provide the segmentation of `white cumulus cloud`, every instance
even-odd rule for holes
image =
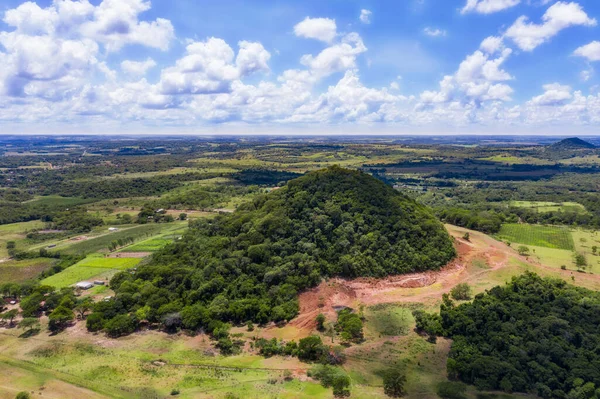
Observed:
[[[586,58],[590,61],[600,61],[600,41],[594,41],[578,48],[574,51],[574,55]]]
[[[473,12],[484,14],[489,14],[501,11],[515,6],[520,4],[521,0],[467,0],[467,2],[461,11],[463,14]]]
[[[574,2],[565,2],[559,1],[550,7],[542,17],[542,24],[531,23],[526,16],[519,17],[515,23],[506,30],[505,36],[513,40],[519,48],[525,51],[531,51],[556,35],[562,30],[572,26],[595,26],[598,22],[594,19],[589,17],[580,5]]]
[[[366,9],[362,9],[360,14],[359,19],[363,24],[370,24],[371,22],[372,13],[371,11]]]
[[[294,34],[299,37],[309,38],[331,43],[337,35],[337,27],[334,19],[324,18],[314,18],[306,17],[303,21],[294,26]]]

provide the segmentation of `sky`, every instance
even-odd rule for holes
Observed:
[[[33,2],[2,0],[0,7],[0,134],[76,133],[111,134],[459,134],[541,134],[582,135],[600,132],[600,1],[508,0],[223,0],[217,1],[179,0],[41,0]]]

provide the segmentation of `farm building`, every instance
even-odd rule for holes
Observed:
[[[86,290],[91,288],[95,285],[89,282],[80,282],[76,284],[76,287],[82,289]]]
[[[94,280],[94,285],[105,285],[105,282],[100,280],[96,280],[95,282]]]
[[[114,227],[110,227],[108,230],[108,231],[113,232],[115,232],[119,230],[118,228]]]

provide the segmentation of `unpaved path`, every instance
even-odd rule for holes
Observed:
[[[368,306],[383,303],[433,303],[459,283],[479,280],[487,273],[507,267],[513,258],[530,265],[560,273],[563,278],[568,279],[573,272],[559,270],[542,265],[538,262],[522,257],[513,249],[507,245],[479,232],[448,225],[446,227],[455,240],[455,245],[458,254],[457,258],[439,271],[432,271],[387,277],[383,279],[365,278],[351,279],[334,278],[323,282],[318,286],[299,295],[300,310],[299,315],[288,324],[303,332],[300,335],[309,335],[316,327],[315,317],[320,313],[325,314],[329,320],[334,320],[336,311],[341,306],[355,308],[362,304]],[[486,267],[480,269],[472,266],[474,260],[479,260],[485,263]],[[462,238],[467,231],[471,235],[468,241]],[[600,279],[598,275],[586,275],[587,278]]]

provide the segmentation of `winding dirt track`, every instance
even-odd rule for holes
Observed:
[[[573,273],[569,271],[562,271],[544,266],[539,263],[520,256],[516,251],[507,245],[481,233],[453,226],[447,225],[448,232],[455,238],[455,246],[459,256],[440,271],[434,271],[393,276],[384,279],[362,278],[350,280],[337,278],[322,282],[319,286],[303,293],[299,296],[300,308],[299,315],[291,321],[290,325],[301,331],[303,335],[308,335],[316,328],[315,318],[320,313],[325,314],[329,320],[335,320],[335,309],[344,306],[355,308],[361,304],[368,306],[383,303],[392,303],[411,302],[430,303],[437,300],[459,283],[475,281],[482,278],[484,274],[506,267],[511,259],[519,260],[537,268],[548,269],[561,274],[566,280]],[[481,260],[487,267],[479,268],[471,266],[474,260]],[[468,231],[471,239],[467,242],[462,237]],[[600,276],[589,275],[585,278],[599,279]]]

